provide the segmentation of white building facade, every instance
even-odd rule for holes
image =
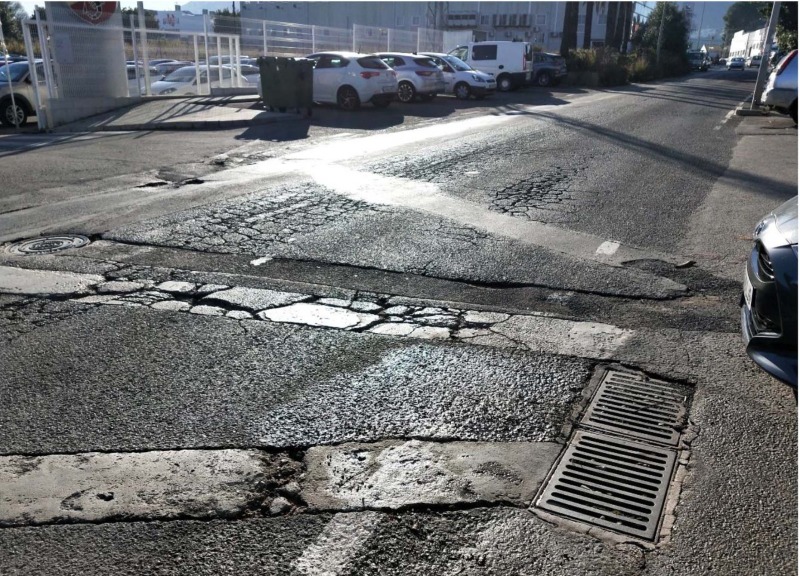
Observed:
[[[761,55],[767,32],[767,27],[761,29],[749,32],[743,30],[735,33],[731,41],[729,52],[730,57],[740,56],[746,58],[755,55]]]

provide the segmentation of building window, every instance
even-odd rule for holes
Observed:
[[[542,14],[540,14],[536,16],[536,25],[538,26],[542,26],[546,25],[547,20],[546,15]]]
[[[396,26],[399,27],[403,27],[404,25],[404,20],[402,17],[398,17],[396,21]]]
[[[412,19],[412,26],[419,26],[420,24],[420,17],[418,16],[413,16]]]
[[[490,16],[488,15],[481,15],[481,17],[480,22],[482,26],[488,26],[490,22]]]

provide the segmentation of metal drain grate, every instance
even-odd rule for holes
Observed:
[[[46,254],[68,249],[81,247],[86,245],[91,241],[87,237],[80,235],[66,235],[62,236],[55,236],[34,238],[13,243],[6,248],[7,252],[17,255]]]
[[[677,446],[686,416],[686,394],[665,382],[646,378],[645,375],[609,370],[604,377],[580,424],[614,432],[636,438],[674,446]]]
[[[654,540],[676,458],[672,450],[578,430],[537,503],[538,507],[564,516],[623,533]]]

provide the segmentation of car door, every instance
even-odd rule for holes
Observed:
[[[439,57],[431,56],[430,57],[442,71],[446,86],[444,91],[449,93],[453,91],[456,75],[455,69],[451,67],[449,63]]]
[[[333,67],[333,56],[328,54],[320,54],[306,57],[314,62],[313,79],[313,100],[319,102],[330,102],[335,101],[333,94],[333,86],[337,72]]]

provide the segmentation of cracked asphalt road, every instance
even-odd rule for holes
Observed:
[[[6,239],[27,230],[85,233],[94,241],[80,250],[25,258],[0,253],[0,266],[80,275],[71,293],[0,290],[0,398],[0,473],[12,474],[16,496],[0,496],[0,566],[10,574],[372,574],[725,575],[788,574],[797,571],[796,402],[789,391],[753,366],[741,350],[737,319],[741,260],[753,221],[796,190],[796,175],[773,167],[796,162],[796,133],[769,119],[730,119],[724,115],[748,92],[742,77],[716,72],[665,83],[564,95],[559,106],[536,91],[442,121],[431,114],[440,101],[409,109],[407,126],[392,111],[378,131],[342,117],[289,143],[203,144],[203,168],[157,166],[90,183],[40,188],[0,204],[20,211],[0,215]],[[692,398],[657,543],[538,515],[530,500],[555,464],[606,367],[631,370],[686,387]],[[724,213],[733,182],[739,212],[710,228],[708,214]],[[140,491],[126,483],[126,468],[150,477]],[[26,489],[34,479],[59,485],[51,493]],[[772,151],[765,166],[745,161],[768,146]],[[138,186],[201,178],[194,184]]]

